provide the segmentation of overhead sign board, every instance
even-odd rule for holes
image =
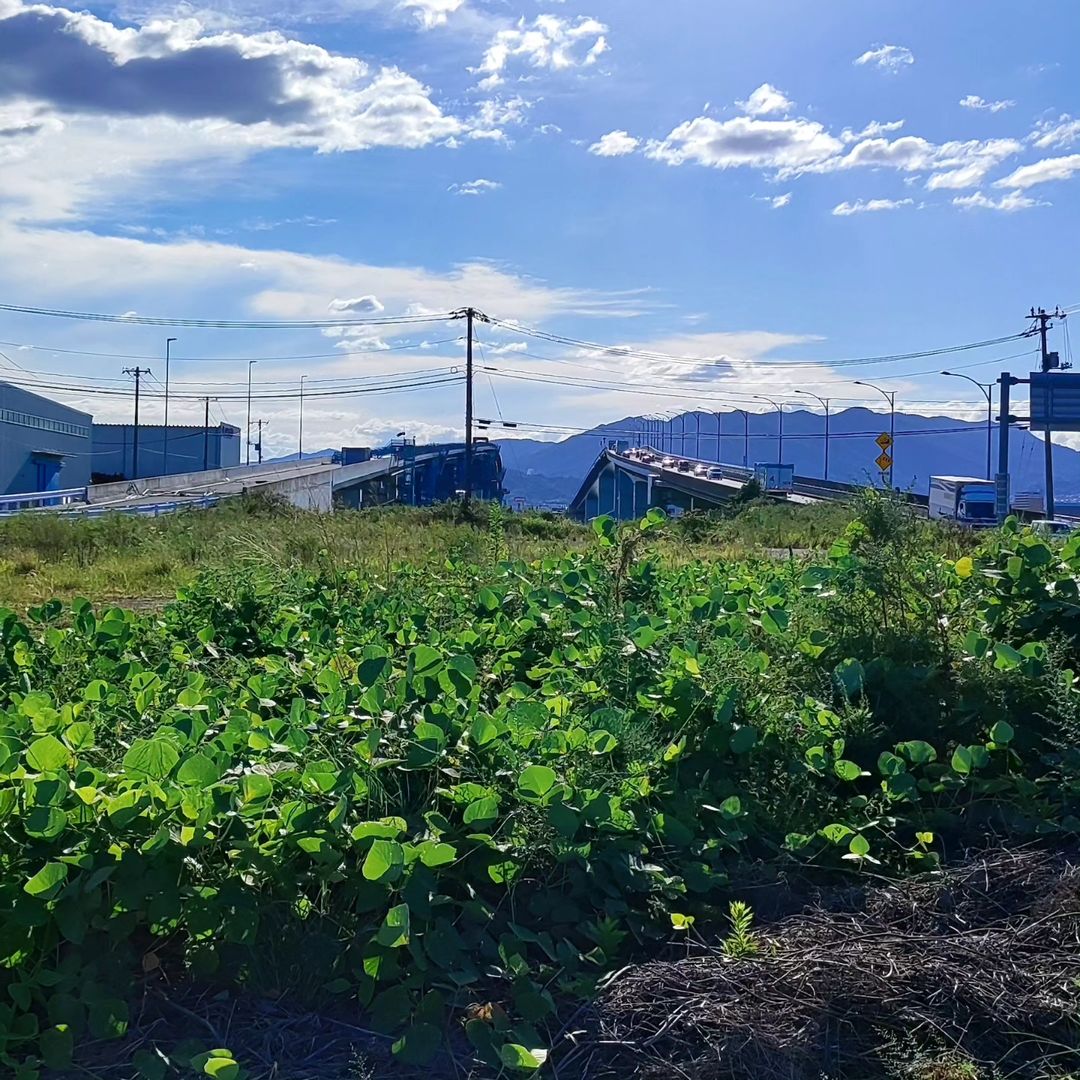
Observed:
[[[1054,371],[1031,373],[1030,378],[1030,431],[1080,431],[1080,373]]]
[[[883,453],[887,453],[893,444],[893,439],[891,435],[887,433],[881,433],[875,441]]]
[[[876,463],[879,469],[884,472],[890,469],[893,463],[893,458],[888,454],[883,452],[876,458]]]

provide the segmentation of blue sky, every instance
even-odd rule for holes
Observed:
[[[235,0],[216,5],[94,4],[84,11],[0,0],[0,302],[47,307],[194,318],[311,320],[435,313],[470,304],[506,321],[634,351],[608,352],[536,340],[508,329],[480,327],[488,372],[477,382],[478,412],[528,424],[576,428],[634,413],[700,405],[766,408],[756,393],[797,403],[796,389],[869,404],[854,379],[885,380],[906,409],[981,417],[976,388],[921,372],[948,365],[987,380],[1004,367],[1025,371],[1027,341],[948,358],[851,367],[829,361],[934,348],[1020,332],[1031,304],[1080,306],[1080,84],[1073,69],[1080,11],[1072,0],[1039,4],[1038,27],[1015,2],[863,0],[668,0],[306,0],[286,6]],[[296,382],[444,371],[461,361],[458,323],[329,331],[177,329],[173,419],[197,418],[202,406],[180,394],[215,393],[214,414],[242,423],[246,359],[255,357],[257,394]],[[161,356],[167,330],[0,315],[1,350],[18,366],[121,390],[126,356]],[[306,446],[377,442],[403,428],[429,439],[460,432],[461,387],[435,384],[389,395],[310,399],[305,410]],[[259,398],[255,412],[269,420],[268,450],[296,448],[295,401]],[[66,394],[107,420],[126,417],[131,403],[120,395]],[[697,364],[634,355],[641,351],[710,360]]]

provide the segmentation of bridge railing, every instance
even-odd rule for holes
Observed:
[[[0,496],[0,516],[7,516],[27,510],[44,509],[57,509],[77,504],[87,504],[87,487],[69,489],[39,492],[21,493]]]

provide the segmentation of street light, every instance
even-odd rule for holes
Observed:
[[[739,408],[732,408],[732,412],[740,413],[743,417],[744,423],[744,442],[743,465],[744,469],[748,467],[749,451],[749,414],[746,410]]]
[[[255,360],[248,360],[247,396],[246,444],[246,465],[250,466],[251,448],[250,430],[251,426],[251,406],[252,384],[252,368],[259,361]]]
[[[178,339],[174,337],[167,337],[166,342],[165,368],[166,372],[165,387],[164,414],[163,456],[162,475],[168,475],[168,440],[169,432],[168,428],[169,418],[170,354],[171,344]]]
[[[829,471],[829,448],[830,426],[830,409],[831,399],[825,399],[811,392],[796,389],[795,393],[805,396],[810,396],[819,402],[822,406],[824,410],[825,424],[824,447],[824,479],[828,481]]]
[[[876,390],[890,403],[890,456],[892,460],[888,470],[888,481],[891,489],[893,485],[895,458],[895,405],[896,391],[887,391],[877,385],[855,379],[854,385],[862,386]]]
[[[969,376],[949,371],[941,371],[942,376],[963,378],[980,388],[986,399],[988,408],[987,417],[986,468],[986,479],[992,479],[992,437],[993,415],[992,393],[993,383],[985,384]]]
[[[777,409],[779,418],[778,443],[778,459],[777,464],[783,464],[783,403],[778,404],[777,402],[763,395],[754,395],[755,399],[766,401]]]

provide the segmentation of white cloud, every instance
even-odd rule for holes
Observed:
[[[794,103],[780,90],[768,83],[760,85],[745,101],[736,102],[748,115],[757,117],[776,113],[786,114],[794,107]]]
[[[502,187],[502,183],[482,178],[461,184],[453,184],[447,189],[453,193],[463,196],[478,196],[498,190]]]
[[[977,95],[969,94],[960,100],[959,104],[963,107],[974,110],[984,110],[993,113],[997,113],[1016,106],[1016,102],[1012,99],[992,101],[988,101]]]
[[[828,162],[814,171],[828,171],[861,167],[890,168],[905,172],[936,170],[926,184],[929,189],[947,188],[952,189],[974,186],[981,182],[989,172],[1003,161],[1022,150],[1021,143],[1011,139],[952,141],[939,145],[919,137],[905,136],[894,140],[879,138],[869,139],[855,145],[842,157]]]
[[[533,69],[561,70],[590,66],[608,49],[606,36],[608,27],[594,18],[581,16],[573,20],[546,14],[536,17],[530,24],[523,16],[515,27],[499,30],[489,45],[479,66],[470,70],[483,76],[479,85],[483,88],[491,88],[503,82],[507,69],[517,63]]]
[[[140,189],[156,171],[169,168],[174,176],[184,168],[233,167],[257,150],[285,147],[309,148],[321,152],[355,151],[376,147],[420,148],[467,131],[469,124],[443,112],[420,81],[394,67],[379,67],[274,33],[247,34],[231,30],[209,31],[198,18],[160,19],[141,26],[123,27],[92,15],[41,4],[29,7],[20,0],[0,0],[0,130],[0,168],[4,172],[3,199],[9,213],[40,220],[70,217],[96,200],[124,198]]]
[[[352,299],[333,299],[328,306],[329,310],[337,312],[370,313],[378,313],[385,310],[385,306],[372,293]]]
[[[792,193],[790,192],[771,198],[771,205],[773,209],[778,209],[786,207],[791,203],[792,197]]]
[[[1008,212],[1015,212],[1037,206],[1050,205],[1027,196],[1018,191],[1013,191],[995,200],[979,191],[970,195],[953,197],[952,204],[963,209],[984,209]]]
[[[1012,173],[996,182],[994,187],[1026,190],[1033,186],[1047,182],[1069,180],[1075,173],[1080,172],[1080,153],[1069,156],[1045,159],[1030,165],[1020,167]]]
[[[1041,149],[1067,149],[1080,140],[1080,119],[1075,119],[1068,114],[1062,114],[1055,120],[1048,120],[1040,122],[1029,137],[1029,141],[1035,146]]]
[[[519,126],[524,123],[533,103],[520,96],[506,99],[496,97],[482,101],[470,121],[469,137],[473,139],[488,139],[499,141],[507,139],[505,128]]]
[[[909,66],[915,64],[915,59],[910,49],[903,46],[888,44],[875,46],[858,57],[853,63],[858,66],[872,65],[894,74],[899,72],[904,66]]]
[[[747,166],[794,172],[825,162],[839,153],[843,145],[819,123],[801,119],[781,120],[764,120],[742,117],[719,121],[706,117],[699,117],[675,127],[665,140],[649,142],[646,152],[651,158],[673,165],[692,163],[720,169]]]
[[[904,119],[890,122],[884,122],[872,121],[860,131],[856,132],[849,128],[844,129],[840,137],[844,143],[853,143],[868,139],[875,138],[902,129],[905,123]]]
[[[445,24],[449,16],[460,9],[464,4],[466,0],[401,0],[400,7],[413,13],[424,29],[429,29]]]
[[[845,201],[836,206],[832,211],[833,216],[850,216],[863,213],[872,212],[890,211],[914,205],[914,200],[910,198],[899,200],[883,199],[857,200],[853,203]]]
[[[589,146],[589,153],[603,157],[612,157],[621,156],[632,153],[640,144],[640,140],[630,135],[625,130],[616,130],[603,135],[599,141]]]

